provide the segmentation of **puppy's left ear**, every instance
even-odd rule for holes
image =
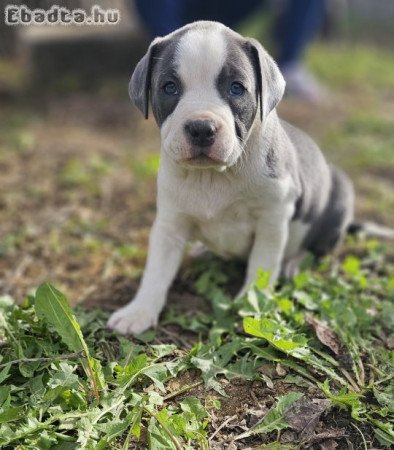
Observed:
[[[246,40],[251,54],[252,62],[254,67],[257,84],[257,93],[260,103],[260,118],[262,122],[277,105],[284,95],[286,83],[277,65],[273,59],[256,39],[250,38]]]
[[[145,118],[148,119],[149,111],[149,104],[151,85],[151,78],[155,54],[157,54],[160,38],[156,38],[150,45],[147,52],[139,62],[136,67],[129,82],[129,95],[133,102],[144,115]]]

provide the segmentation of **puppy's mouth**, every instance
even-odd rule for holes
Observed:
[[[200,155],[180,160],[179,162],[184,166],[203,169],[213,168],[220,171],[224,170],[226,168],[226,164],[224,161],[215,159],[204,154],[200,154]]]

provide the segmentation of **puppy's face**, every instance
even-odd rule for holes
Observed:
[[[277,73],[277,79],[282,78],[275,65],[258,43],[244,38],[220,24],[212,22],[197,22],[180,29],[164,38],[156,39],[134,73],[130,85],[130,94],[139,108],[147,115],[149,93],[155,118],[161,128],[162,148],[177,163],[190,168],[214,168],[218,170],[234,165],[240,157],[255,119],[263,119],[264,102],[262,98],[263,83],[262,75],[268,76],[261,68],[259,51]],[[275,105],[269,105],[271,111],[279,100],[274,100]],[[270,83],[278,83],[274,76]],[[269,104],[269,91],[265,99]],[[259,109],[259,101],[261,114],[256,114]]]

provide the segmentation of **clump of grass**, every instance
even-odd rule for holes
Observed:
[[[8,297],[2,297],[0,303],[0,321],[2,340],[0,367],[0,445],[4,448],[127,448],[208,449],[211,435],[216,439],[220,430],[213,433],[212,417],[220,412],[220,401],[204,399],[205,395],[193,390],[202,383],[219,397],[226,394],[227,380],[241,379],[258,381],[275,389],[279,382],[258,369],[270,362],[286,369],[288,390],[257,423],[232,436],[232,440],[260,439],[280,445],[280,431],[290,428],[299,432],[288,448],[312,438],[314,431],[300,430],[298,409],[311,410],[319,416],[329,409],[338,409],[362,435],[365,427],[374,430],[376,442],[389,448],[394,442],[393,366],[390,333],[393,329],[394,305],[394,276],[378,244],[371,242],[364,247],[362,257],[349,256],[339,265],[326,259],[315,272],[305,271],[273,292],[266,290],[267,276],[261,272],[256,283],[242,299],[232,301],[225,291],[227,277],[219,263],[201,264],[195,268],[197,292],[211,303],[212,314],[181,315],[170,310],[162,322],[197,332],[192,347],[152,341],[156,334],[151,332],[137,340],[118,336],[105,329],[106,313],[79,309],[73,313],[61,293],[49,285],[43,285],[18,306]],[[304,386],[314,386],[326,400],[316,410],[308,396],[309,390]],[[177,390],[170,389],[171,382],[191,371],[194,375],[193,381]]]

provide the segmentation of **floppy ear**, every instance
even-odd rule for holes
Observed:
[[[149,47],[147,52],[137,65],[133,73],[129,83],[129,95],[133,102],[144,115],[145,118],[148,119],[149,111],[149,104],[151,85],[151,79],[154,57],[157,52],[157,45],[159,40],[155,39]]]
[[[277,65],[273,59],[256,39],[249,38],[248,43],[250,46],[252,61],[255,69],[257,85],[257,94],[260,101],[260,118],[262,122],[274,108],[275,108],[283,97],[286,83]]]

